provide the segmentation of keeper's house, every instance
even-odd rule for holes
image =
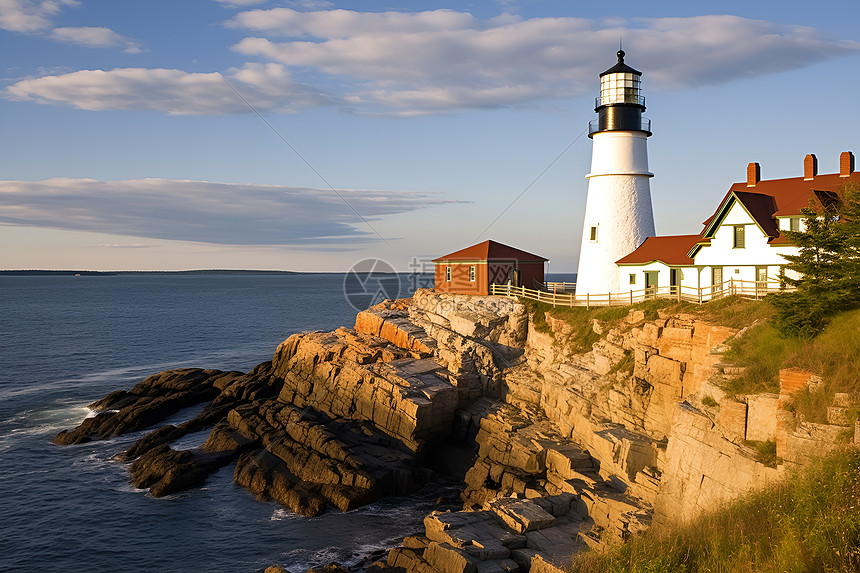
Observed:
[[[787,262],[782,255],[798,253],[797,248],[789,242],[783,232],[789,230],[804,231],[801,209],[811,205],[819,208],[838,200],[841,186],[847,182],[860,182],[860,173],[854,172],[854,154],[844,151],[840,157],[840,173],[817,175],[817,157],[808,154],[804,161],[804,177],[761,181],[759,163],[749,163],[746,182],[733,184],[713,215],[704,222],[704,228],[699,235],[649,237],[633,252],[617,261],[622,289],[635,291],[651,287],[688,287],[707,290],[705,296],[719,291],[720,285],[732,279],[757,283],[757,287],[771,289],[779,287],[779,270]]]
[[[491,284],[510,284],[534,289],[541,288],[544,283],[544,267],[548,259],[494,241],[489,240],[433,260],[435,267],[435,291],[440,292],[481,295],[489,295]]]

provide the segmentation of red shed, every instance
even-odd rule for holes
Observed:
[[[435,264],[435,291],[464,294],[489,295],[490,284],[510,284],[535,289],[544,283],[544,266],[548,259],[490,240],[478,244],[433,260]]]

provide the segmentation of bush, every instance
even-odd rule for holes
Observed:
[[[806,228],[804,232],[785,232],[786,236],[800,249],[797,255],[784,255],[789,262],[786,268],[801,274],[798,280],[781,273],[781,280],[797,289],[793,292],[775,293],[768,297],[776,308],[776,328],[785,336],[813,337],[822,331],[833,313],[860,306],[860,184],[853,183],[842,187],[840,200],[822,198],[802,210]]]

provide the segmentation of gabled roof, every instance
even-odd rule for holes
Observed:
[[[694,260],[687,255],[696,244],[703,240],[700,234],[687,235],[652,237],[647,238],[638,248],[628,255],[615,262],[619,265],[645,264],[657,261],[673,266],[694,265]]]
[[[433,262],[464,261],[489,260],[502,260],[506,261],[515,260],[522,262],[545,262],[547,259],[519,249],[490,240],[488,240],[433,260]]]
[[[771,195],[757,193],[753,193],[746,191],[736,191],[734,194],[761,228],[770,238],[779,235],[779,231],[777,222],[774,216],[776,209],[776,203],[775,198]]]
[[[820,207],[839,198],[837,190],[842,184],[851,181],[860,181],[860,172],[856,172],[845,178],[837,174],[816,175],[813,179],[805,179],[801,177],[758,181],[754,187],[750,187],[744,182],[733,184],[713,215],[704,222],[703,238],[711,238],[735,200],[739,201],[757,224],[768,237],[771,244],[784,244],[789,242],[779,231],[777,218],[802,216],[801,209],[809,206],[811,199],[814,206]]]

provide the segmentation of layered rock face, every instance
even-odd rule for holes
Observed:
[[[271,362],[261,364],[248,373],[193,369],[171,370],[148,378],[129,391],[117,391],[89,406],[97,412],[74,430],[61,432],[54,440],[59,444],[75,444],[146,429],[194,404],[206,404],[200,414],[182,424],[157,427],[142,437],[121,456],[131,463],[132,483],[158,497],[201,484],[210,472],[235,460],[235,481],[264,499],[273,499],[303,515],[317,515],[330,504],[344,511],[386,496],[410,493],[434,475],[422,464],[429,448],[445,440],[454,428],[455,412],[500,385],[503,367],[495,360],[515,358],[507,344],[524,341],[527,318],[521,306],[503,299],[481,302],[457,321],[458,334],[435,309],[416,308],[413,300],[386,303],[357,317],[356,329],[342,328],[330,333],[312,332],[293,335],[279,346]],[[169,445],[184,435],[211,427],[209,438],[197,448],[176,452]],[[436,322],[426,322],[429,333],[409,317],[415,313],[435,317]],[[431,303],[463,305],[469,299],[442,301],[425,294]]]
[[[235,462],[234,480],[263,499],[272,499],[302,515],[317,515],[330,506],[346,511],[388,495],[409,493],[435,477],[438,460],[472,448],[472,458],[461,471],[463,511],[428,515],[421,534],[408,537],[374,570],[439,571],[559,571],[579,549],[620,542],[654,524],[688,519],[727,500],[781,477],[784,465],[803,462],[844,433],[851,405],[843,395],[834,401],[830,426],[795,420],[790,408],[793,394],[815,382],[808,373],[784,371],[781,394],[726,397],[719,380],[737,373],[721,363],[721,350],[736,331],[686,315],[648,316],[637,310],[611,325],[593,321],[589,328],[600,337],[586,352],[572,352],[569,342],[577,334],[569,323],[546,316],[549,332],[537,331],[524,306],[512,299],[435,293],[422,289],[410,299],[385,302],[357,315],[354,328],[292,335],[279,346],[271,360],[246,373],[195,369],[174,370],[152,376],[128,391],[117,391],[90,406],[99,413],[73,430],[57,435],[56,443],[73,444],[153,428],[124,453],[135,485],[158,497],[201,484],[214,469]],[[757,461],[749,441],[773,441],[786,464],[773,469]],[[176,451],[169,445],[183,435],[209,428],[209,437],[197,448]],[[179,425],[155,426],[190,405],[206,404],[197,416]]]

